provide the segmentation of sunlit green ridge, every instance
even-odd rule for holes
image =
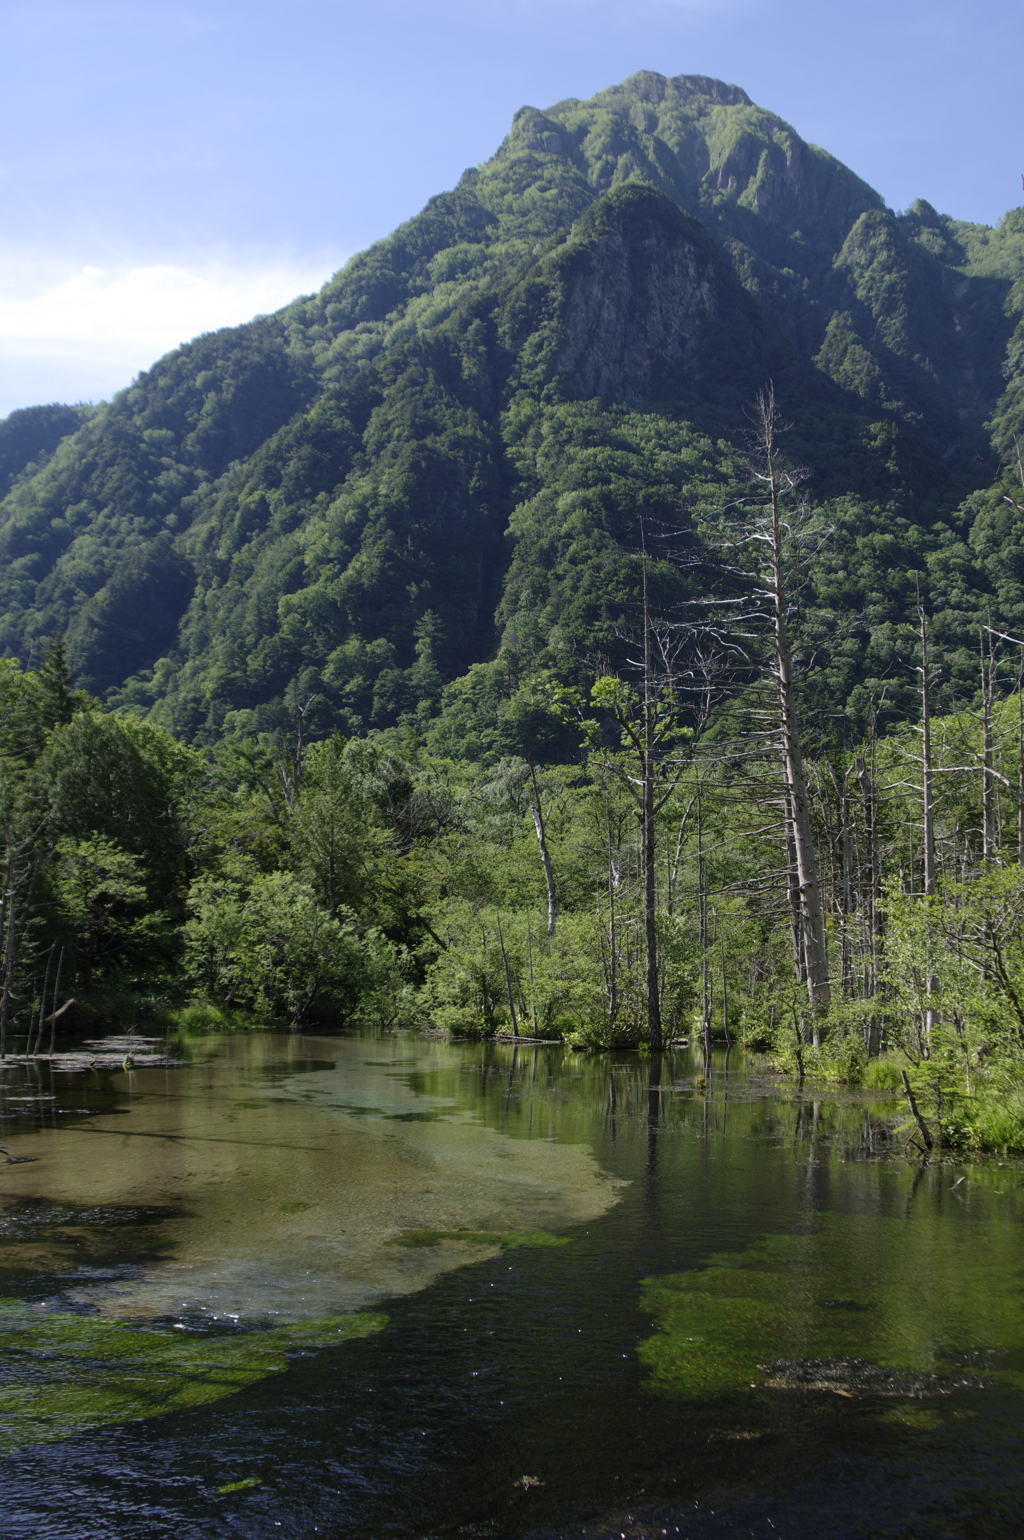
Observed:
[[[463,741],[467,691],[482,690],[504,705],[538,664],[571,673],[577,653],[607,647],[634,593],[638,519],[690,524],[729,495],[733,472],[721,446],[741,438],[750,395],[771,376],[795,425],[788,449],[811,468],[813,497],[831,501],[837,540],[817,579],[820,608],[876,629],[908,618],[907,571],[922,572],[926,599],[961,639],[987,606],[1009,627],[1023,608],[1011,553],[1020,532],[978,488],[1011,448],[1019,414],[1023,228],[1015,211],[995,231],[962,224],[922,203],[897,215],[856,175],[734,87],[705,77],[640,73],[589,100],[521,110],[497,153],[323,286],[275,315],[200,338],[166,356],[52,452],[55,419],[12,422],[10,453],[30,461],[0,513],[2,643],[22,656],[63,625],[84,683],[187,734],[283,726],[297,698],[310,699],[313,732],[430,722],[444,703]],[[886,661],[828,644],[836,705],[884,673]],[[444,696],[444,688],[474,666],[493,672]]]

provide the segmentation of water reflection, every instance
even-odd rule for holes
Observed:
[[[892,1154],[892,1106],[853,1095],[771,1083],[742,1053],[582,1056],[560,1048],[488,1044],[459,1047],[407,1038],[327,1040],[252,1038],[193,1044],[190,1068],[10,1085],[5,1143],[38,1162],[0,1170],[8,1293],[91,1302],[102,1313],[302,1315],[391,1293],[388,1328],[372,1338],[290,1361],[288,1370],[217,1404],[102,1433],[102,1449],[84,1435],[0,1468],[0,1493],[11,1536],[205,1540],[212,1534],[366,1537],[641,1534],[631,1503],[676,1505],[650,1532],[671,1534],[685,1508],[691,1534],[860,1535],[858,1513],[879,1514],[879,1532],[948,1537],[1020,1533],[990,1516],[1009,1512],[1020,1405],[1006,1371],[1024,1350],[1019,1166],[910,1164]],[[776,1368],[683,1386],[671,1361],[649,1346],[693,1337],[694,1298],[720,1341],[703,1360]],[[506,1251],[452,1238],[452,1231],[556,1230],[567,1245]],[[882,1360],[925,1377],[913,1381],[818,1366],[814,1380],[806,1361],[825,1356]],[[728,1322],[740,1279],[755,1272],[741,1345]],[[928,1399],[957,1353],[977,1383]],[[88,1502],[91,1529],[68,1527],[78,1503]],[[859,1459],[868,1475],[839,1502]],[[418,1231],[413,1246],[388,1245],[401,1229]]]
[[[558,1229],[595,1218],[614,1202],[617,1187],[582,1141],[514,1139],[477,1115],[458,1051],[386,1039],[369,1054],[365,1041],[271,1038],[229,1040],[201,1067],[135,1070],[109,1080],[124,1097],[116,1111],[83,1118],[60,1131],[48,1125],[10,1139],[11,1152],[35,1162],[3,1171],[6,1196],[36,1202],[171,1208],[162,1226],[168,1256],[131,1278],[79,1284],[68,1297],[117,1315],[211,1315],[292,1320],[323,1316],[422,1288],[440,1272],[466,1263],[467,1249],[455,1239],[424,1250],[397,1249],[388,1243],[404,1229],[487,1232]],[[4,1247],[6,1266],[25,1266],[25,1250]],[[506,1077],[505,1116],[518,1070],[514,1053]],[[425,1090],[424,1081],[453,1079],[451,1090]]]

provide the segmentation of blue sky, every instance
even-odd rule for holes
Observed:
[[[920,196],[956,216],[990,224],[1024,199],[1019,75],[1024,13],[1008,0],[862,0],[857,6],[817,0],[505,0],[501,5],[463,0],[204,0],[194,3],[6,0],[0,31],[6,64],[0,124],[0,414],[41,400],[105,398],[165,350],[201,330],[234,323],[318,286],[346,257],[387,232],[497,147],[516,108],[589,95],[638,69],[714,75],[732,82],[849,164],[898,209]]]

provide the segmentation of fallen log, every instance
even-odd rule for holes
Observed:
[[[64,1005],[54,1012],[44,1018],[44,1025],[51,1025],[57,1021],[76,1003],[73,997],[67,1000]]]
[[[901,1074],[904,1090],[910,1109],[922,1138],[927,1151],[931,1151],[933,1147],[933,1139],[919,1111],[906,1071],[901,1069]]]

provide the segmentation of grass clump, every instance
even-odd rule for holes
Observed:
[[[867,1089],[902,1093],[901,1069],[907,1067],[905,1058],[901,1055],[885,1055],[868,1060],[864,1068],[862,1084]]]
[[[164,1020],[167,1026],[188,1032],[201,1033],[225,1032],[266,1028],[265,1023],[258,1020],[249,1012],[224,1009],[210,1001],[202,1000],[193,1000],[185,1004],[164,1010]]]

